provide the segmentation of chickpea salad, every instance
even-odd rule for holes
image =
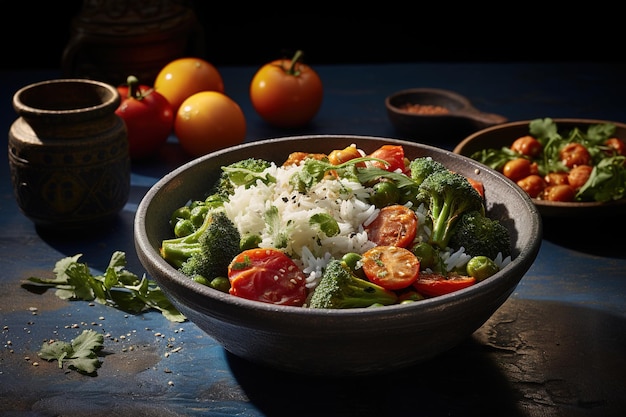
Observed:
[[[611,123],[602,123],[591,125],[585,130],[577,127],[567,131],[561,130],[551,118],[531,120],[528,135],[512,139],[510,146],[505,146],[499,149],[491,148],[476,152],[470,157],[502,173],[508,178],[515,182],[532,198],[548,201],[571,202],[608,202],[623,199],[626,195],[626,142],[616,136],[616,125]]]

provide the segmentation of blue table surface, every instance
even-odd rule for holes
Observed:
[[[461,345],[426,363],[390,374],[346,379],[317,378],[288,374],[255,365],[229,354],[191,322],[171,323],[157,312],[131,316],[115,309],[82,301],[63,301],[50,290],[38,295],[20,286],[28,276],[51,276],[56,260],[80,253],[95,273],[105,269],[114,250],[126,251],[129,269],[141,275],[145,271],[136,255],[133,239],[133,218],[137,206],[148,189],[165,174],[185,161],[173,136],[166,151],[150,162],[133,163],[131,198],[109,230],[69,237],[38,229],[17,209],[6,161],[0,174],[0,318],[0,414],[7,416],[95,416],[128,415],[175,416],[183,415],[246,416],[298,415],[303,416],[451,416],[474,415],[523,416],[618,416],[626,409],[626,252],[623,241],[625,217],[545,218],[543,242],[536,260],[511,296],[494,316]],[[417,87],[449,89],[466,96],[480,111],[500,114],[512,121],[548,117],[578,117],[626,122],[626,64],[582,62],[533,63],[426,63],[320,66],[316,68],[325,85],[323,106],[311,126],[289,132],[268,127],[253,111],[247,91],[256,67],[220,67],[227,94],[239,103],[247,119],[247,141],[303,134],[345,134],[405,138],[389,124],[383,99],[394,91]],[[105,333],[104,354],[97,376],[85,376],[39,359],[37,353],[45,339],[70,340],[87,328]],[[0,73],[0,119],[5,133],[17,117],[10,103],[15,90],[32,82],[59,77],[57,69]],[[434,144],[451,150],[461,137],[445,137]],[[2,159],[7,161],[7,148],[1,147]]]

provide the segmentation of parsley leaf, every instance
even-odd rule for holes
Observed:
[[[136,314],[152,309],[158,310],[169,320],[175,322],[186,322],[186,317],[174,307],[154,281],[147,279],[145,275],[141,278],[125,269],[126,263],[125,252],[115,251],[112,256],[104,275],[93,275],[87,264],[78,261],[82,254],[67,257],[57,261],[53,270],[55,278],[49,279],[37,277],[28,278],[29,283],[33,283],[41,286],[56,288],[56,295],[60,298],[68,300],[78,300],[93,301],[131,313]]]
[[[74,339],[70,343],[62,341],[55,341],[51,343],[45,342],[38,353],[39,357],[48,361],[58,360],[59,368],[63,368],[63,364],[66,363],[70,369],[73,369],[83,374],[95,376],[97,371],[101,364],[97,356],[97,352],[102,349],[104,339],[103,335],[92,330],[84,330],[81,334]]]

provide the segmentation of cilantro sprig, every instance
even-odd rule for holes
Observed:
[[[94,275],[86,263],[79,262],[82,254],[64,258],[57,261],[53,270],[55,278],[28,277],[26,286],[34,284],[40,286],[56,288],[56,294],[60,299],[93,301],[134,314],[138,314],[152,309],[160,311],[168,320],[175,322],[185,322],[187,318],[174,307],[154,281],[147,278],[144,274],[141,278],[126,269],[126,254],[121,251],[114,251],[104,275]]]
[[[85,330],[69,343],[64,341],[44,342],[38,354],[43,359],[49,361],[58,360],[58,367],[62,369],[64,364],[67,364],[68,368],[75,370],[83,374],[95,376],[101,364],[96,353],[102,349],[104,339],[103,335],[92,330]]]

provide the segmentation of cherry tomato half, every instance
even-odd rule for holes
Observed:
[[[172,108],[166,98],[147,85],[140,85],[138,79],[134,76],[129,76],[126,85],[118,86],[117,89],[121,97],[121,103],[115,113],[123,119],[126,126],[129,145],[129,154],[132,159],[141,159],[152,155],[166,142],[169,135],[172,131],[174,118]]]
[[[233,259],[228,268],[228,277],[231,283],[230,294],[244,298],[277,305],[303,306],[307,295],[305,275],[298,267],[286,254],[279,250],[270,248],[256,248],[243,251]]]
[[[376,161],[370,162],[374,166],[392,172],[398,170],[402,172],[406,171],[404,148],[398,145],[384,145],[367,156],[369,156],[383,160],[389,163],[388,165]]]
[[[323,97],[323,86],[319,75],[309,66],[301,62],[302,51],[297,51],[292,60],[284,59],[275,60],[262,66],[253,77],[250,87],[250,98],[255,111],[268,123],[277,127],[286,128],[299,127],[309,123],[316,114],[321,106]]]
[[[420,262],[416,256],[407,249],[394,246],[377,246],[363,253],[361,260],[363,270],[368,280],[380,286],[389,290],[396,290],[406,288],[412,284],[418,279],[420,266]]]
[[[369,240],[380,246],[389,246],[406,247],[412,243],[416,235],[418,224],[417,215],[409,208],[402,205],[394,204],[382,208],[374,221],[365,227]]]
[[[454,275],[447,277],[443,275],[435,273],[427,273],[422,270],[417,280],[413,283],[413,287],[421,294],[431,297],[447,294],[470,286],[476,284],[476,278],[463,275]]]

